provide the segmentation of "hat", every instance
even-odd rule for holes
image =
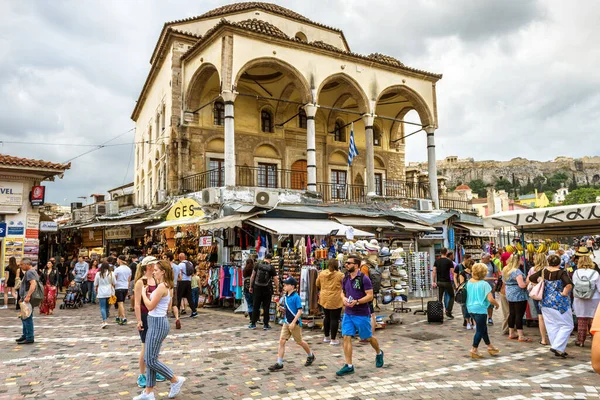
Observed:
[[[377,243],[377,241],[376,240],[374,245],[373,241],[373,239],[371,242],[366,244],[365,247],[367,250],[375,252],[379,252],[380,248],[380,247]]]
[[[388,247],[383,247],[380,252],[379,255],[381,257],[387,257],[391,256],[391,253]]]
[[[578,248],[575,254],[577,256],[589,256],[591,255],[591,251],[586,247],[582,246]]]
[[[298,283],[296,279],[292,276],[289,277],[283,281],[283,284],[289,284],[287,285],[297,286]]]
[[[402,248],[397,248],[391,252],[391,254],[390,258],[393,260],[398,259],[402,257],[402,253],[404,252]]]
[[[155,257],[151,256],[148,256],[144,257],[141,263],[141,266],[148,266],[146,265],[157,263],[159,260]]]
[[[378,246],[379,245],[377,240],[375,239],[371,239],[369,243],[373,245],[374,245]]]

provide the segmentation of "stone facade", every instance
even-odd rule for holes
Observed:
[[[600,156],[578,158],[558,157],[551,161],[536,161],[523,158],[515,158],[509,161],[475,161],[471,158],[461,159],[451,156],[436,162],[439,174],[448,178],[447,186],[454,186],[481,178],[487,184],[492,184],[501,178],[512,182],[514,176],[522,185],[539,176],[550,176],[557,172],[565,172],[569,177],[569,183],[574,177],[578,184],[600,184]],[[427,171],[427,163],[417,163],[411,162],[408,166]]]

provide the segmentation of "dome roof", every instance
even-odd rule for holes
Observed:
[[[468,185],[464,184],[460,185],[454,190],[472,190]]]

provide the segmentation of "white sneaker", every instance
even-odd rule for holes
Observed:
[[[340,342],[337,340],[331,340],[330,343],[330,345],[334,345],[335,346],[340,345]]]
[[[153,391],[149,394],[147,394],[145,390],[142,390],[141,394],[140,395],[133,398],[133,400],[155,400],[155,396]]]
[[[1,309],[8,309],[8,307],[9,306],[5,305],[1,307],[0,308]]]
[[[102,326],[102,330],[103,329],[107,328],[108,324],[105,320],[102,324],[101,328]]]
[[[466,328],[466,330],[470,330],[472,329],[472,325],[469,323],[467,323]]]
[[[326,337],[323,339],[323,343],[330,343],[331,341],[332,340],[328,337]]]
[[[180,393],[182,386],[186,379],[182,376],[179,376],[177,382],[171,384],[170,391],[168,397],[170,399],[174,398]]]

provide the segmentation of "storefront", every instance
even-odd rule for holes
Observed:
[[[474,260],[479,261],[481,257],[482,252],[490,252],[490,243],[494,242],[496,236],[496,232],[494,229],[484,228],[483,226],[465,223],[456,222],[452,224],[453,238],[454,246],[449,247],[454,249],[456,254],[455,261],[459,263],[462,262],[465,256],[470,255]]]

